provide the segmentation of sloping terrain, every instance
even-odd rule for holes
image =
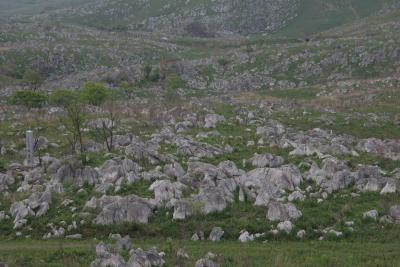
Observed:
[[[4,17],[24,15],[33,15],[43,13],[62,8],[66,8],[79,7],[83,5],[95,0],[83,0],[85,1],[77,0],[67,0],[69,1],[61,0],[2,0],[0,3],[0,17]]]
[[[297,5],[297,0],[262,1],[256,0],[241,1],[237,0],[231,1],[222,0],[216,1],[208,1],[210,0],[199,1],[189,0],[191,1],[177,0],[168,2],[156,0],[134,2],[123,0],[112,0],[108,1],[104,1],[100,4],[96,3],[76,12],[70,17],[68,21],[103,29],[118,30],[143,30],[155,32],[164,32],[172,34],[178,34],[189,33],[193,35],[204,36],[217,34],[242,33],[246,34],[251,33],[269,31],[279,28],[288,20],[293,16]]]
[[[28,1],[33,16],[27,15],[25,1],[8,1],[8,13],[15,12],[22,16],[3,17],[0,26],[0,267],[3,261],[11,266],[106,266],[131,267],[167,266],[352,266],[398,266],[400,241],[400,15],[398,1],[341,0],[223,1],[104,0],[67,5],[63,2],[54,2],[54,9],[43,12],[46,1]],[[26,130],[33,130],[32,153],[27,153]]]

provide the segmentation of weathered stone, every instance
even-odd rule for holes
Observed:
[[[363,214],[363,218],[365,219],[369,218],[370,219],[376,220],[378,216],[378,212],[375,210],[371,210],[369,211],[368,211]]]
[[[242,231],[238,239],[240,242],[244,243],[249,242],[254,240],[254,235],[249,234],[249,232],[247,231]]]
[[[214,227],[211,232],[208,238],[209,240],[214,241],[220,241],[221,237],[223,236],[224,232],[222,229],[223,228],[218,227]]]
[[[129,251],[133,246],[131,239],[129,235],[127,235],[122,238],[119,238],[116,243],[117,246],[119,250],[125,250]]]
[[[400,205],[395,205],[390,207],[390,216],[395,220],[400,221]]]
[[[166,175],[172,178],[178,178],[182,177],[185,173],[185,172],[182,167],[179,163],[175,162],[175,163],[168,164],[164,166],[164,170],[163,170]]]
[[[306,231],[304,230],[299,230],[296,235],[298,238],[303,239],[306,235]]]
[[[164,253],[160,253],[154,248],[147,250],[143,250],[139,248],[140,249],[131,250],[130,253],[131,256],[128,262],[127,261],[127,266],[138,267],[150,267],[154,266],[157,267],[161,267],[165,264],[165,260],[163,258]]]
[[[157,180],[151,185],[149,189],[154,192],[157,205],[161,206],[161,205],[166,203],[175,198],[176,199],[180,199],[182,196],[182,192],[186,187],[186,186],[179,182],[172,182],[169,180]]]
[[[216,128],[216,125],[221,122],[225,121],[225,120],[224,116],[216,114],[207,114],[205,118],[205,123],[204,128]]]
[[[206,256],[205,258],[200,259],[197,261],[196,262],[195,267],[219,267],[220,265],[213,260],[215,256],[215,255],[209,252]]]
[[[293,228],[293,224],[289,221],[283,221],[285,222],[280,222],[277,226],[277,228],[279,231],[283,231],[289,234],[292,230]]]
[[[152,214],[155,206],[150,200],[133,195],[123,197],[117,196],[105,196],[105,195],[100,198],[96,199],[96,198],[91,199],[90,201],[86,203],[86,207],[100,210],[100,212],[94,220],[94,223],[99,224],[117,224],[127,222],[148,223],[149,218]]]
[[[275,156],[271,154],[267,153],[268,154],[258,154],[256,153],[253,157],[248,160],[254,166],[260,168],[269,167],[274,168],[272,167],[277,167],[281,166],[284,162],[284,158],[280,156]]]
[[[298,210],[293,204],[289,203],[286,204],[277,202],[273,202],[268,205],[268,208],[267,219],[271,221],[283,221],[300,218],[302,215],[301,211]]]
[[[288,196],[288,201],[292,202],[293,201],[302,201],[306,198],[305,197],[302,193],[298,191],[295,191]]]

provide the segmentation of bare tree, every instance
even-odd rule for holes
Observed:
[[[104,119],[102,120],[101,121],[101,125],[96,125],[95,131],[97,136],[105,143],[108,151],[110,152],[113,150],[114,146],[114,137],[115,133],[120,121],[120,118],[119,113],[117,109],[117,103],[115,100],[111,100],[106,102],[103,106],[106,111],[106,115]]]
[[[67,131],[71,136],[67,137],[72,149],[73,153],[79,151],[79,155],[83,164],[86,164],[86,157],[84,145],[83,140],[83,134],[82,129],[84,125],[86,117],[85,115],[84,108],[83,104],[78,101],[72,101],[65,106],[66,115],[63,119],[63,123],[65,126]]]

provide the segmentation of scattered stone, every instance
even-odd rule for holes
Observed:
[[[298,210],[293,204],[289,203],[286,204],[278,202],[273,202],[268,205],[267,219],[271,221],[286,221],[292,219],[297,219],[301,217],[302,215],[301,211]]]
[[[296,235],[297,237],[301,239],[305,238],[306,234],[306,231],[304,230],[299,230]]]
[[[101,211],[94,220],[94,224],[117,224],[127,222],[148,223],[149,218],[153,213],[153,209],[155,208],[155,204],[148,199],[143,198],[133,195],[123,197],[119,196],[107,196],[105,195],[98,199],[94,197],[86,203],[85,208],[97,209]]]
[[[250,232],[242,230],[240,235],[238,239],[240,242],[244,243],[249,242],[254,240],[254,235],[248,233]]]
[[[258,154],[256,153],[252,158],[248,160],[253,166],[258,168],[271,167],[271,168],[276,167],[282,166],[284,162],[284,158],[280,156],[275,156],[271,154],[267,153],[268,154]]]
[[[369,218],[370,219],[377,220],[378,214],[377,210],[372,210],[368,211],[363,214],[363,218],[365,219]]]
[[[120,250],[124,250],[128,251],[132,249],[133,245],[131,239],[129,235],[127,235],[122,238],[118,239],[116,244],[118,249]]]
[[[188,254],[188,252],[187,254],[183,248],[179,248],[181,249],[178,249],[176,256],[179,258],[185,259],[189,259],[190,258]]]
[[[208,238],[208,240],[215,241],[220,241],[220,240],[222,237],[224,233],[225,232],[221,229],[223,228],[218,227],[214,227],[211,232]]]
[[[295,191],[288,196],[288,201],[292,202],[295,201],[304,201],[305,197],[302,193],[298,191]]]
[[[400,221],[400,205],[395,205],[390,207],[390,215],[394,220],[399,221]]]
[[[207,114],[205,118],[205,123],[204,128],[216,128],[216,125],[221,122],[224,122],[225,120],[224,116],[216,114]]]
[[[283,231],[289,234],[292,230],[293,228],[293,224],[289,221],[283,221],[285,222],[280,222],[277,226],[277,228],[279,231]]]
[[[215,255],[209,252],[206,256],[205,258],[200,259],[197,261],[196,262],[195,267],[219,267],[220,265],[213,260],[215,257]]]

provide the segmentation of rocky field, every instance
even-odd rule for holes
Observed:
[[[395,1],[165,1],[104,1],[70,2],[56,1],[50,4],[43,0],[27,4],[20,1],[1,3],[0,46],[0,266],[117,266],[121,267],[178,266],[400,266],[400,21],[399,4]]]

